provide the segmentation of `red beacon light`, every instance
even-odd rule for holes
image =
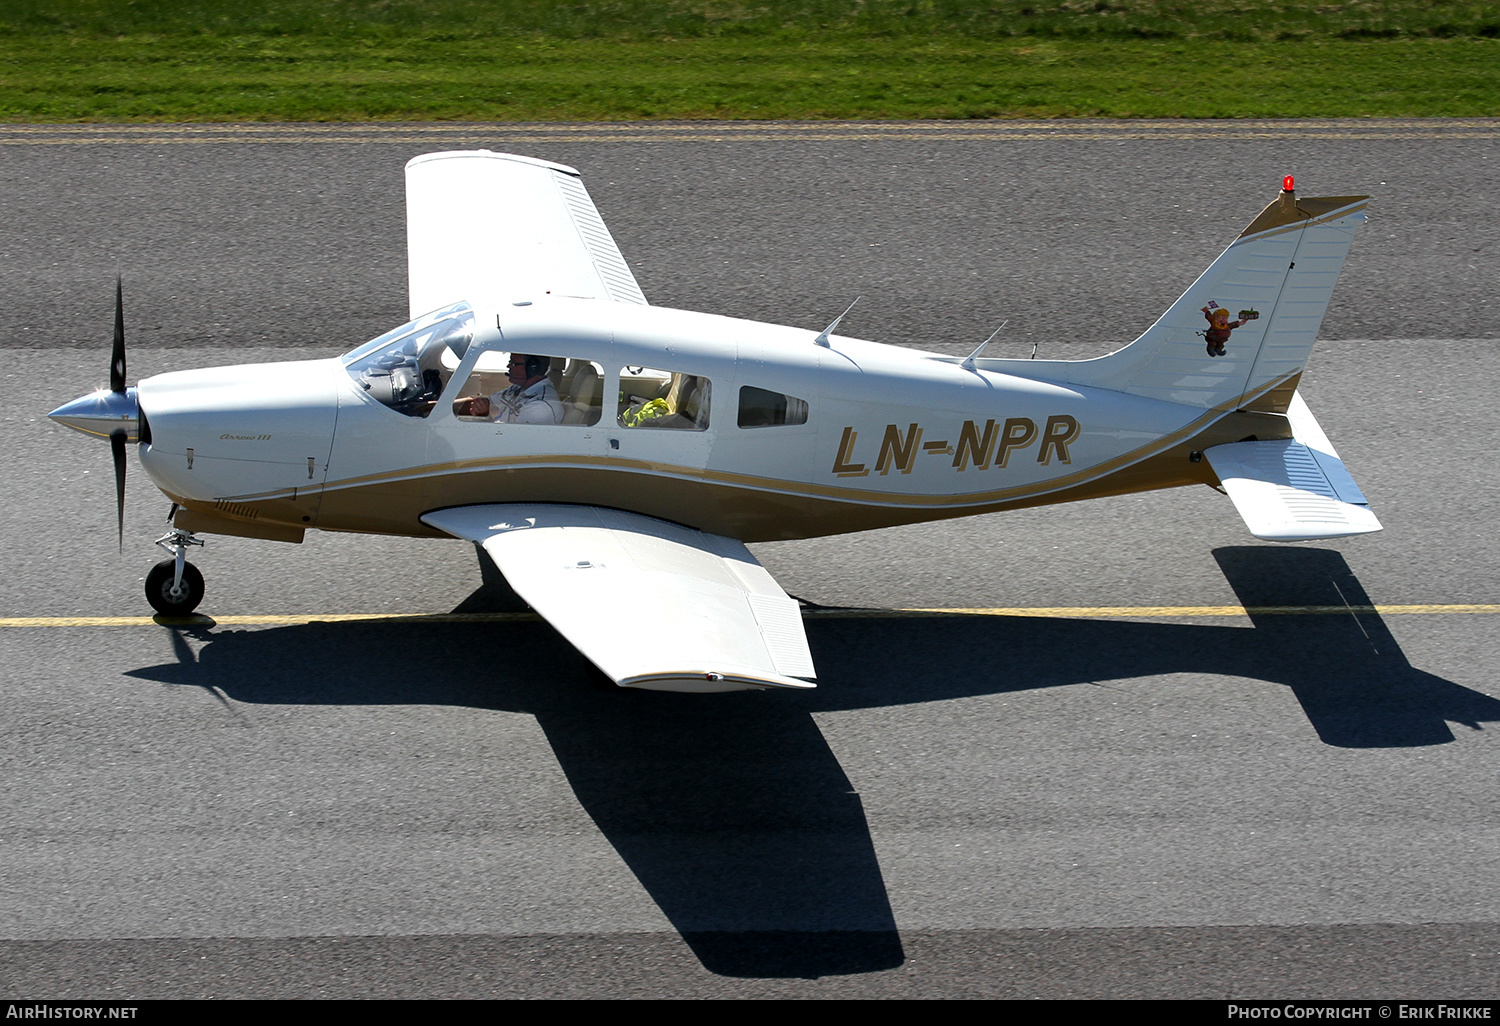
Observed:
[[[1283,177],[1282,188],[1284,192],[1293,192],[1295,183],[1293,175],[1287,175]]]

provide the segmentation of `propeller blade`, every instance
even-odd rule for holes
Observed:
[[[116,431],[110,435],[110,439],[117,496],[118,529],[119,535],[119,548],[123,553],[123,521],[125,506],[126,461],[127,435],[122,431]]]
[[[110,390],[117,393],[125,392],[126,384],[126,367],[123,310],[122,281],[120,276],[117,276],[117,287],[113,347],[110,371]]]

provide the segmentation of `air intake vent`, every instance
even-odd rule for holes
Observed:
[[[248,520],[254,520],[258,518],[258,509],[251,506],[226,500],[215,500],[215,510],[230,516]]]

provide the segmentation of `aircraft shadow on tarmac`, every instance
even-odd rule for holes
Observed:
[[[808,619],[808,634],[823,676],[816,692],[698,696],[621,691],[605,684],[566,642],[542,622],[350,622],[243,631],[176,627],[205,641],[196,656],[178,635],[179,662],[130,671],[134,678],[218,689],[239,702],[279,704],[448,704],[536,715],[579,801],[708,970],[728,976],[809,977],[877,971],[902,964],[903,952],[861,800],[813,719],[812,713],[942,700],[1096,681],[1195,672],[1266,680],[1290,686],[1323,742],[1341,747],[1403,747],[1451,742],[1449,724],[1500,720],[1500,701],[1412,667],[1377,614],[1297,615],[1255,613],[1253,629],[1109,620],[974,616],[891,619],[865,617]],[[1327,550],[1254,546],[1216,550],[1216,558],[1245,607],[1372,604],[1339,553]],[[517,609],[519,601],[484,559],[485,582],[457,612]]]

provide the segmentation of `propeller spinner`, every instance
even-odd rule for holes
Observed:
[[[126,387],[126,364],[124,334],[122,281],[117,277],[114,332],[110,372],[110,386],[62,405],[49,414],[50,419],[86,434],[110,440],[116,486],[119,544],[123,550],[123,520],[125,499],[126,457],[126,444],[140,441],[140,415],[136,389]]]

